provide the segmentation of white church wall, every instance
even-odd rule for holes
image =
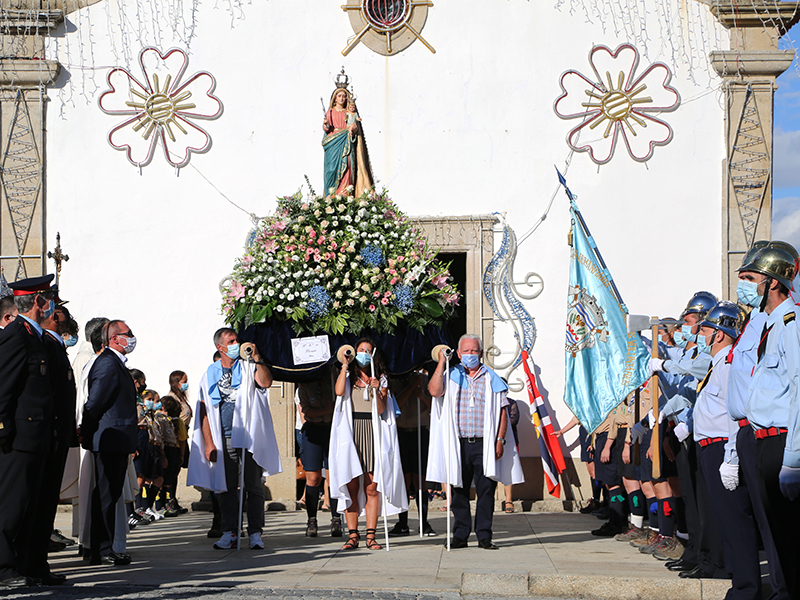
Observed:
[[[353,32],[339,2],[274,0],[243,6],[244,19],[234,19],[211,3],[199,5],[187,76],[201,69],[213,73],[225,112],[219,119],[201,124],[211,135],[214,146],[176,174],[158,149],[151,165],[138,169],[106,143],[106,132],[121,120],[102,113],[96,104],[109,68],[126,62],[116,27],[107,35],[107,24],[121,22],[117,11],[128,3],[101,3],[68,18],[67,32],[49,41],[50,55],[66,65],[60,89],[51,89],[47,128],[47,227],[51,240],[58,230],[70,259],[62,273],[63,294],[80,324],[98,314],[127,320],[140,342],[129,363],[147,373],[149,386],[166,393],[168,372],[182,368],[196,385],[214,350],[210,336],[222,323],[218,282],[229,272],[251,226],[247,211],[263,217],[273,209],[275,196],[294,193],[307,173],[318,192],[322,188],[321,95],[327,104],[334,76],[344,64],[355,89],[376,177],[408,215],[459,215],[501,212],[520,236],[543,214],[557,185],[554,164],[563,170],[569,151],[564,137],[577,122],[561,120],[552,112],[561,73],[571,68],[589,75],[588,53],[594,43],[614,48],[628,40],[601,24],[541,2],[435,2],[422,35],[437,49],[434,55],[419,43],[390,59],[358,46],[347,58],[339,54]],[[584,154],[573,155],[566,179],[631,312],[677,316],[693,291],[720,292],[721,194],[724,155],[723,112],[709,70],[671,62],[668,42],[658,37],[658,11],[653,10],[651,40],[638,70],[659,59],[678,69],[671,83],[681,94],[683,105],[662,117],[674,128],[674,139],[644,164],[632,161],[620,142],[613,160],[599,168]],[[518,250],[517,279],[534,270],[545,279],[544,293],[526,304],[539,333],[532,354],[557,423],[563,425],[572,417],[562,402],[569,221],[566,198],[560,189],[547,219]],[[497,327],[494,341],[505,350],[513,349],[509,328]],[[152,32],[126,51],[131,57],[156,40]],[[537,454],[530,440],[523,447],[523,455]],[[723,42],[709,15],[706,26]],[[134,76],[141,77],[135,60],[128,66]],[[162,44],[161,49],[182,45],[178,40]],[[233,207],[222,194],[245,210]]]

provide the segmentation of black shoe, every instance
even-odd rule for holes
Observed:
[[[55,541],[63,543],[69,546],[75,545],[77,543],[74,539],[64,536],[59,529],[54,529],[51,535],[51,539]]]
[[[479,547],[483,549],[495,550],[499,548],[498,547],[492,543],[491,539],[486,539],[482,540],[479,540],[478,543]]]
[[[55,552],[60,552],[67,548],[67,544],[50,539],[48,546],[48,553]]]
[[[671,571],[676,572],[681,572],[690,571],[696,568],[697,565],[681,558],[677,560],[666,563],[666,567]]]
[[[467,540],[459,538],[454,536],[451,541],[450,546],[451,549],[457,549],[469,547],[468,546]],[[448,545],[445,541],[445,547]]]
[[[207,534],[207,538],[217,539],[221,537],[223,533],[221,526],[221,518],[215,515],[212,521],[212,525]]]
[[[331,537],[342,537],[343,535],[342,522],[340,517],[332,517],[330,527],[330,533]]]
[[[588,505],[578,510],[582,514],[590,514],[594,511],[598,510],[601,506],[599,502],[598,502],[593,498],[586,504]]]
[[[67,579],[65,575],[59,574],[49,573],[40,577],[30,577],[34,585],[45,586],[50,586],[61,585],[65,584]]]
[[[307,524],[307,528],[305,534],[306,537],[318,537],[318,524],[316,518],[309,518]]]
[[[5,579],[0,580],[0,588],[12,589],[26,587],[30,586],[33,582],[27,577],[19,575],[15,575]]]
[[[131,564],[131,557],[126,554],[119,554],[113,551],[109,553],[101,556],[93,555],[90,560],[90,565],[106,565],[123,566]]]
[[[402,527],[398,522],[393,528],[389,530],[388,535],[391,537],[410,536],[410,531],[408,527]]]
[[[605,523],[598,529],[591,531],[592,535],[603,537],[612,537],[618,534],[626,532],[624,528],[614,524],[610,521]]]
[[[437,533],[433,529],[429,523],[425,523],[424,527],[423,528],[423,535],[427,537],[433,537],[437,535]]]
[[[679,572],[679,578],[702,579],[713,579],[713,574],[709,573],[704,570],[699,565],[692,570],[688,571]]]

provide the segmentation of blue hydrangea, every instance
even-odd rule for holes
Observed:
[[[361,251],[360,256],[364,263],[372,267],[378,267],[384,264],[385,260],[383,252],[379,247],[373,244],[365,246]]]
[[[393,289],[394,296],[392,302],[397,308],[405,314],[410,313],[414,305],[414,292],[412,286],[402,285],[396,285]]]
[[[308,296],[309,300],[307,306],[310,316],[315,319],[326,314],[331,303],[331,299],[326,290],[321,286],[317,285],[312,287],[308,290]]]

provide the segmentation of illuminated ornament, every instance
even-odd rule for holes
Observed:
[[[422,37],[421,32],[426,22],[428,8],[433,6],[432,0],[348,0],[342,9],[348,12],[355,35],[341,53],[347,55],[360,42],[375,52],[387,56],[401,52],[418,40],[434,53],[434,48]]]
[[[206,131],[194,123],[195,119],[216,119],[222,112],[222,103],[213,94],[216,83],[211,74],[201,71],[182,81],[188,62],[187,54],[179,49],[171,49],[164,56],[156,48],[144,48],[138,56],[145,83],[139,81],[124,68],[113,68],[106,77],[110,89],[99,96],[98,105],[105,114],[129,116],[126,120],[110,130],[107,137],[109,143],[114,149],[125,150],[129,161],[138,166],[148,165],[153,157],[157,143],[161,142],[167,161],[175,167],[183,167],[188,163],[192,152],[203,153],[211,147],[211,139]]]
[[[656,146],[665,145],[671,141],[673,133],[670,125],[653,115],[674,110],[680,105],[680,96],[676,89],[669,85],[672,75],[668,67],[661,63],[652,63],[640,76],[635,75],[639,60],[638,50],[629,44],[622,44],[613,52],[606,46],[594,46],[588,56],[594,75],[592,79],[574,70],[566,71],[560,78],[562,93],[555,102],[554,109],[557,115],[564,119],[582,119],[581,123],[568,133],[567,142],[572,149],[579,152],[587,152],[596,164],[605,164],[613,157],[618,138],[622,137],[629,154],[634,160],[642,162],[650,159]]]

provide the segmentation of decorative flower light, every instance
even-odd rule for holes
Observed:
[[[676,89],[669,85],[672,75],[668,67],[662,63],[652,63],[639,77],[635,76],[640,57],[637,49],[629,44],[622,44],[613,52],[604,45],[593,46],[588,58],[595,76],[591,79],[572,69],[562,74],[560,84],[563,93],[555,100],[554,109],[557,115],[564,119],[582,118],[582,122],[568,133],[567,142],[572,149],[579,152],[588,151],[591,158],[596,164],[605,164],[613,157],[617,139],[621,136],[630,155],[634,160],[642,162],[649,160],[656,146],[665,145],[672,140],[672,128],[653,114],[674,111],[680,105],[680,96]]]
[[[216,119],[222,112],[222,103],[213,94],[216,84],[214,77],[209,73],[201,71],[182,81],[188,62],[187,54],[181,49],[171,49],[164,56],[157,48],[147,47],[140,52],[139,61],[144,77],[144,84],[123,68],[114,68],[108,73],[107,80],[110,89],[104,92],[98,100],[99,108],[107,114],[130,116],[126,120],[110,130],[107,139],[113,148],[125,151],[129,161],[138,166],[147,165],[152,159],[159,139],[168,162],[175,167],[183,167],[188,163],[192,152],[203,153],[211,147],[211,138],[205,130],[193,123],[192,119]]]

